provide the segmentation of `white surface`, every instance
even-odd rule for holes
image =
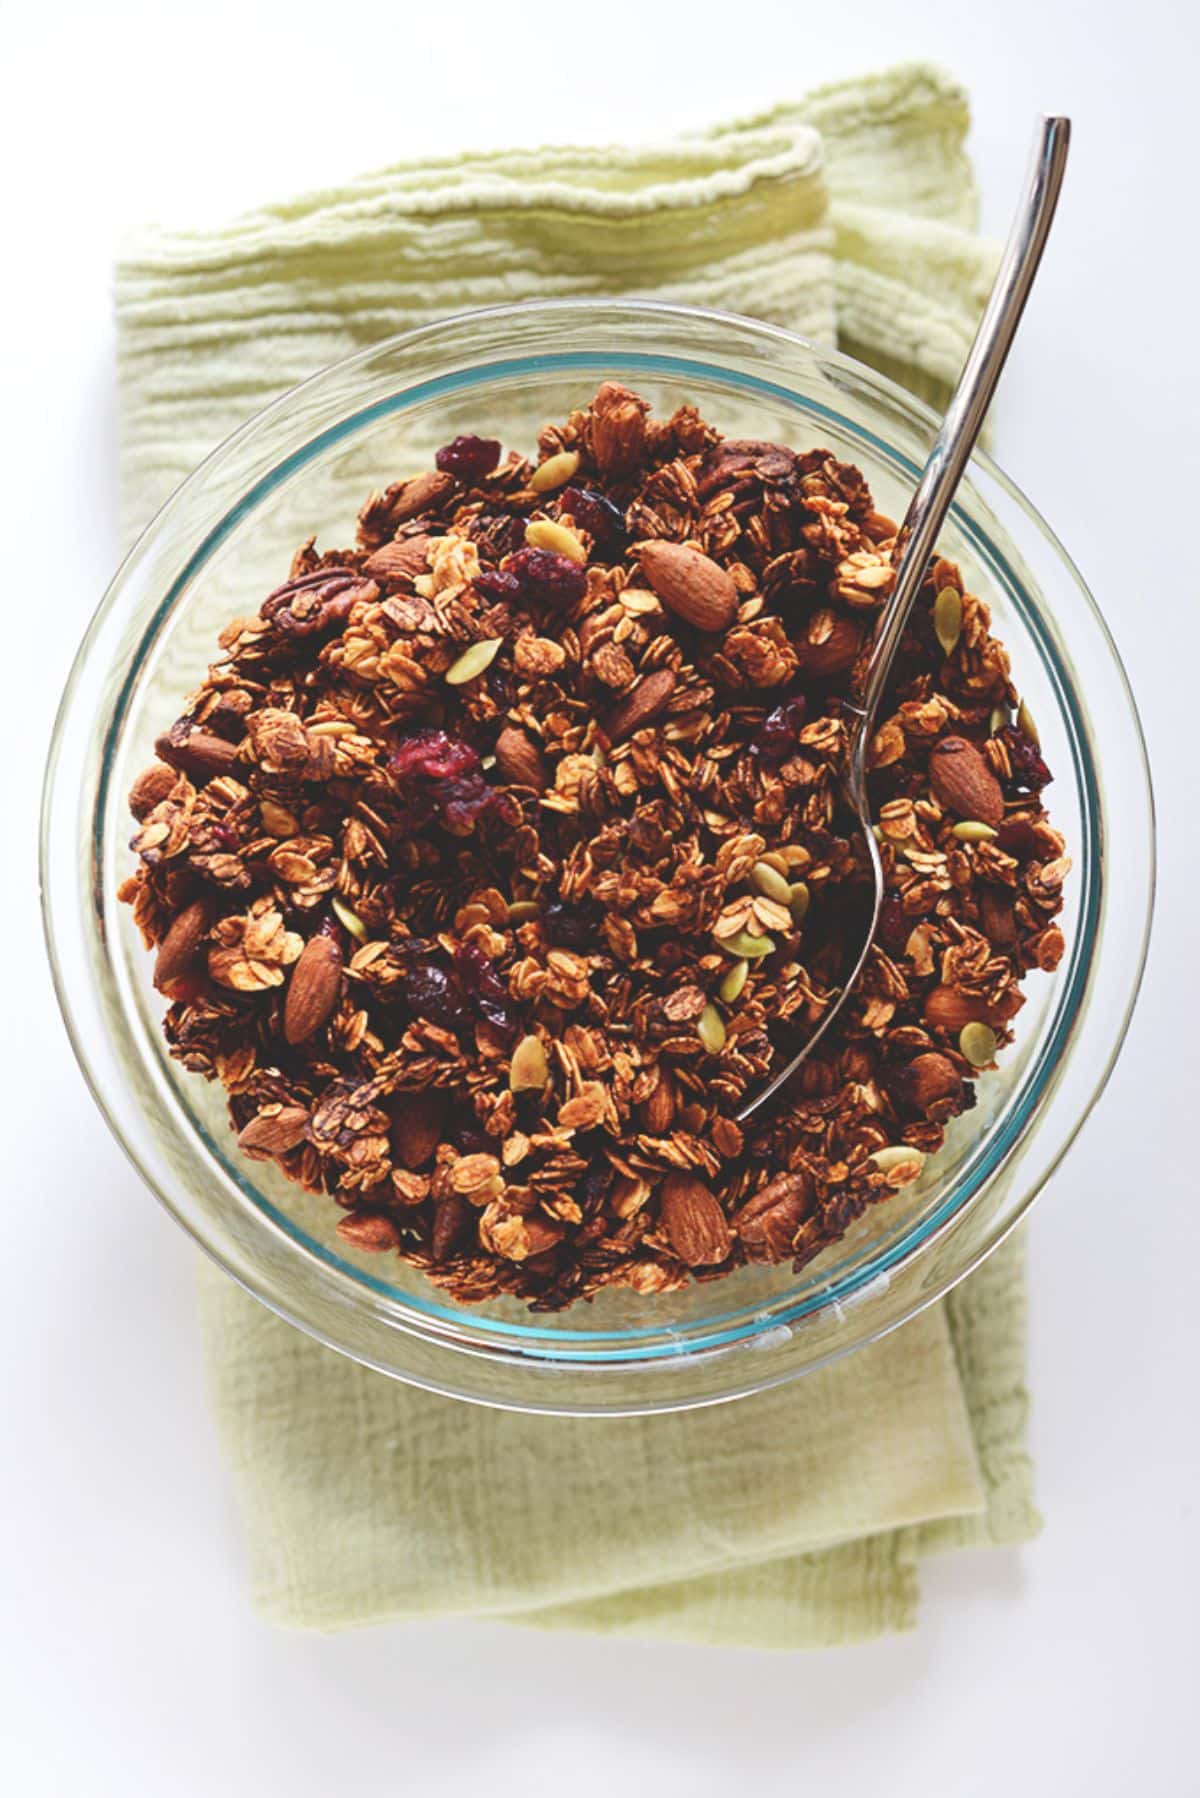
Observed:
[[[1194,1790],[1197,1482],[1196,924],[1200,877],[1194,774],[1196,588],[1197,258],[1194,224],[1196,11],[1173,0],[1013,0],[747,4],[713,11],[613,0],[550,7],[355,5],[214,0],[192,7],[8,0],[0,124],[6,232],[0,293],[6,698],[0,709],[8,834],[1,1059],[9,1127],[3,1353],[4,1525],[0,1564],[0,1788],[17,1796],[435,1792],[723,1794],[764,1779],[858,1795],[1179,1792]],[[43,744],[71,653],[115,559],[109,271],[119,231],[146,218],[212,217],[426,147],[654,134],[747,109],[818,80],[914,54],[936,54],[972,86],[987,223],[1002,231],[1038,106],[1070,111],[1077,131],[1061,221],[998,408],[1000,460],[1046,511],[1088,575],[1123,648],[1146,715],[1165,826],[1159,925],[1143,1005],[1113,1085],[1033,1225],[1033,1434],[1045,1534],[1020,1552],[954,1558],[930,1567],[919,1635],[803,1659],[553,1637],[457,1622],[320,1640],[272,1633],[248,1611],[230,1495],[209,1418],[193,1308],[191,1247],[141,1190],[91,1108],[53,1008],[38,935],[31,845]]]

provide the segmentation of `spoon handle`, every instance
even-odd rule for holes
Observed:
[[[1041,257],[1060,193],[1070,137],[1070,120],[1052,115],[1040,121],[1025,193],[1013,224],[979,328],[896,540],[901,549],[893,590],[878,621],[859,703],[847,709],[857,716],[856,743],[865,745],[911,609],[924,580],[929,558],[977,438],[1018,325]]]

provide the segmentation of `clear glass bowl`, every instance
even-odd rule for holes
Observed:
[[[1078,573],[1044,522],[987,456],[976,456],[941,544],[992,610],[1055,775],[1050,808],[1075,860],[1062,921],[1069,948],[1056,974],[1031,976],[1015,1042],[919,1183],[871,1213],[804,1271],[755,1268],[653,1298],[615,1290],[557,1316],[534,1316],[513,1300],[461,1307],[396,1260],[355,1254],[334,1234],[338,1208],[238,1155],[220,1092],[167,1057],[150,962],[115,891],[132,864],[125,792],[213,656],[220,625],[256,608],[311,531],[326,545],[351,542],[357,507],[367,490],[428,466],[435,445],[474,430],[531,450],[539,426],[586,400],[603,377],[635,385],[663,413],[688,399],[725,432],[830,448],[864,468],[881,509],[900,516],[936,426],[930,412],[883,376],[777,329],[722,314],[652,304],[560,302],[479,311],[390,341],[329,369],[287,395],[219,448],[165,505],[117,574],[80,649],[57,722],[44,799],[43,876],[47,932],[61,1006],[94,1097],[144,1180],[229,1274],[292,1323],[380,1371],[441,1391],[497,1405],[572,1413],[652,1412],[724,1400],[794,1377],[881,1335],[944,1294],[1003,1239],[1053,1172],[1104,1085],[1127,1027],[1144,957],[1153,893],[1153,812],[1139,720],[1115,649]]]

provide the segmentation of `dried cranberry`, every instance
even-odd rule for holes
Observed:
[[[392,753],[390,764],[393,773],[402,779],[413,778],[434,781],[454,780],[479,771],[481,758],[468,743],[439,729],[423,726],[401,740]]]
[[[578,1203],[586,1218],[599,1212],[612,1182],[614,1169],[607,1159],[601,1156],[591,1160],[583,1176],[578,1193]]]
[[[515,599],[521,593],[521,582],[516,575],[505,570],[495,569],[482,571],[474,577],[472,584],[477,592],[487,598],[499,601]]]
[[[800,732],[806,722],[807,704],[802,695],[795,695],[771,712],[760,727],[753,743],[753,749],[762,759],[770,763],[779,763],[788,757],[797,747]]]
[[[997,734],[1007,750],[1011,770],[1010,785],[1021,791],[1038,792],[1052,781],[1052,776],[1035,743],[1018,727],[1006,726]]]
[[[437,451],[435,459],[438,470],[453,475],[467,483],[477,482],[495,469],[499,461],[502,447],[499,441],[483,439],[474,435],[460,435]]]
[[[595,926],[580,909],[555,901],[543,908],[541,920],[543,932],[548,942],[556,947],[572,949],[583,949],[592,945],[595,935]]]
[[[448,974],[431,961],[420,961],[407,968],[400,980],[401,996],[411,1012],[449,1030],[455,1030],[469,1020],[464,998]]]
[[[524,547],[509,559],[507,571],[515,575],[520,583],[521,598],[526,602],[554,609],[564,609],[579,600],[586,591],[587,577],[584,567],[570,558],[552,551]]]
[[[880,909],[876,933],[877,939],[890,954],[896,955],[904,953],[914,923],[905,915],[899,895],[889,893],[884,896]]]
[[[399,804],[393,814],[396,827],[407,834],[420,830],[435,818],[452,834],[466,837],[484,815],[516,823],[516,809],[509,796],[490,786],[482,774],[479,752],[462,738],[425,726],[402,739],[394,749],[389,763],[399,789]]]
[[[476,944],[461,944],[455,952],[455,971],[463,989],[479,1014],[496,1029],[506,1035],[514,1034],[518,1023],[510,1003],[508,989],[483,951]]]
[[[463,1155],[477,1153],[495,1153],[496,1141],[480,1128],[473,1114],[469,1112],[462,1120],[451,1127],[450,1138],[454,1147]]]
[[[598,545],[607,550],[623,548],[628,540],[628,532],[624,513],[608,496],[598,490],[571,485],[563,491],[561,508],[570,514],[581,527],[590,533]]]

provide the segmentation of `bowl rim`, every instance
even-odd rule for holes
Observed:
[[[365,1358],[281,1303],[265,1282],[253,1284],[232,1266],[217,1242],[201,1233],[139,1159],[107,1101],[65,980],[56,936],[54,883],[50,873],[51,811],[64,728],[95,635],[122,594],[125,577],[185,497],[204,487],[209,470],[259,434],[271,419],[295,410],[307,391],[368,364],[391,351],[416,347],[462,328],[521,317],[639,317],[706,322],[721,330],[734,327],[758,340],[808,352],[823,371],[840,371],[883,390],[907,412],[936,429],[938,416],[914,394],[874,368],[777,325],[727,312],[660,301],[589,298],[518,302],[459,312],[371,344],[317,371],[270,402],[219,443],[160,506],[119,565],[94,612],[74,660],[55,720],[43,791],[41,833],[43,926],[56,994],[76,1059],[102,1115],[135,1168],[175,1218],[226,1272],[274,1310],[331,1347]],[[954,1273],[877,1329],[779,1378],[796,1377],[899,1326],[958,1283],[1015,1228],[1073,1144],[1104,1089],[1121,1050],[1141,986],[1153,915],[1155,866],[1153,789],[1140,718],[1120,655],[1086,583],[1054,531],[1021,490],[984,451],[971,459],[999,485],[1037,526],[1052,551],[1069,572],[1098,629],[1125,697],[1138,749],[1139,772],[1145,795],[1148,879],[1140,939],[1124,1006],[1103,1067],[1056,1155],[1003,1224]],[[525,1352],[497,1341],[473,1345],[421,1330],[425,1340],[457,1353],[531,1365]],[[955,1207],[906,1252],[911,1260],[952,1227],[962,1207]],[[609,1366],[602,1357],[575,1358],[573,1367],[590,1375]],[[682,1352],[686,1359],[712,1350],[699,1343]],[[436,1390],[456,1392],[455,1386],[417,1379]],[[411,1378],[385,1363],[374,1363],[394,1377]],[[145,634],[131,656],[136,667]],[[1075,1013],[1090,991],[1085,982]],[[629,1371],[629,1358],[621,1358],[622,1371]],[[346,419],[363,417],[361,406]],[[482,379],[489,364],[475,371]],[[318,431],[306,448],[322,438]]]

